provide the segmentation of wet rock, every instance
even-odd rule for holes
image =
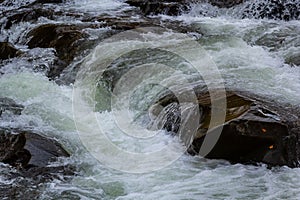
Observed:
[[[71,62],[75,56],[76,48],[78,48],[78,40],[82,39],[86,35],[80,31],[81,29],[74,25],[54,24],[45,24],[47,25],[42,25],[35,28],[27,34],[27,38],[31,39],[27,42],[28,48],[34,48],[38,47],[43,48],[55,48],[57,52],[58,56],[62,60],[67,62]]]
[[[128,0],[125,2],[132,6],[138,7],[145,15],[158,14],[164,14],[174,16],[180,15],[183,12],[188,10],[189,6],[189,1],[183,0],[175,1],[177,0],[172,1],[172,0],[163,1],[155,0],[148,1],[140,0]]]
[[[69,166],[47,167],[33,167],[29,169],[24,169],[14,170],[11,166],[0,164],[1,176],[2,180],[6,180],[13,184],[7,184],[7,182],[0,182],[0,199],[40,199],[46,185],[51,181],[68,182],[74,175],[74,168]]]
[[[3,60],[13,58],[19,55],[20,54],[22,53],[11,44],[7,42],[0,42],[0,59]]]
[[[200,117],[198,129],[194,135],[190,135],[186,133],[181,133],[180,137],[184,140],[193,139],[188,151],[191,155],[199,154],[201,148],[204,140],[207,136],[214,137],[218,137],[217,130],[223,128],[221,135],[214,147],[205,157],[215,159],[225,159],[233,162],[246,163],[256,163],[260,162],[265,163],[271,166],[282,165],[286,165],[290,167],[299,167],[300,156],[299,131],[300,124],[299,120],[300,112],[295,108],[290,108],[285,105],[279,105],[274,102],[258,97],[252,94],[239,92],[226,92],[226,97],[221,96],[217,98],[220,102],[226,98],[227,102],[226,115],[226,119],[224,123],[220,124],[215,124],[213,128],[208,131],[208,127],[211,117],[211,106],[209,94],[205,92],[198,91],[197,94]],[[151,111],[152,115],[156,116],[153,120],[159,120],[164,119],[160,127],[169,131],[175,132],[179,132],[181,124],[181,119],[180,108],[178,101],[174,95],[168,94],[158,101],[158,102]],[[165,109],[172,105],[173,109]],[[163,118],[158,116],[163,114]],[[218,108],[221,112],[222,107]],[[187,120],[196,120],[190,118]]]
[[[0,129],[0,162],[3,162],[10,163],[13,158],[16,154],[24,149],[24,147],[26,140],[24,133],[16,133],[8,131],[9,130]]]
[[[142,16],[141,16],[137,19],[132,18],[132,16],[128,16],[126,13],[126,15],[118,16],[99,16],[90,18],[86,18],[82,20],[85,22],[96,21],[101,22],[103,23],[101,27],[110,27],[114,30],[118,30],[121,31],[133,29],[140,27],[146,26],[150,26],[154,24],[153,22],[150,22],[150,20]]]
[[[73,166],[58,163],[54,166],[50,166],[49,162],[54,161],[59,157],[67,157],[69,155],[58,142],[53,139],[48,138],[32,132],[26,131],[13,130],[8,128],[0,128],[0,162],[1,178],[5,180],[9,180],[11,184],[0,182],[0,195],[1,199],[24,199],[24,195],[26,195],[26,199],[36,199],[40,197],[42,189],[48,182],[56,179],[63,182],[65,181],[69,181],[74,175],[75,168]]]
[[[264,1],[251,1],[247,2],[246,7],[242,12],[243,12],[243,17],[246,18],[264,18],[289,21],[290,20],[295,20],[299,19],[300,13],[300,2],[297,0],[292,0],[288,1],[282,0],[266,0]]]
[[[46,9],[39,7],[32,6],[32,7],[25,8],[19,9],[17,11],[6,13],[5,16],[7,18],[3,27],[5,28],[3,29],[9,29],[14,24],[22,22],[33,22],[37,21],[40,17],[45,17],[53,20],[54,11],[50,9]]]
[[[63,148],[58,142],[53,139],[48,138],[35,133],[29,132],[24,131],[12,130],[1,128],[0,131],[0,161],[24,169],[28,169],[34,167],[47,167],[50,161],[54,161],[59,157],[66,157],[70,156],[67,151],[63,149]]]
[[[215,6],[217,6],[221,8],[229,8],[242,3],[245,1],[243,0],[208,0],[209,3]]]
[[[35,2],[39,3],[43,3],[41,4],[48,3],[63,3],[63,0],[38,0]]]
[[[166,0],[162,1],[156,0],[147,1],[143,0],[128,0],[125,2],[132,6],[138,7],[145,15],[151,15],[164,14],[172,16],[177,16],[189,10],[190,8],[190,4],[193,3],[203,3],[207,2],[215,6],[217,6],[221,8],[228,8],[240,4],[244,2],[244,0],[210,0],[204,1],[206,0]]]
[[[83,37],[84,38],[88,36],[83,32],[81,27],[73,25],[57,24],[47,24],[36,27],[28,33],[27,38],[30,38],[27,44],[29,48],[34,48],[38,47],[43,48],[54,48],[60,61],[56,62],[60,65],[51,69],[47,77],[54,77],[59,75],[67,65],[73,61],[74,57],[78,55],[81,49],[83,41]]]
[[[0,98],[0,115],[1,117],[2,113],[7,111],[12,113],[16,115],[20,115],[24,107],[24,106],[21,105],[16,103],[15,101],[9,98]]]
[[[40,135],[33,133],[27,132],[26,134],[25,132],[26,142],[24,149],[25,149],[29,151],[31,155],[31,159],[29,160],[28,165],[40,167],[48,166],[47,165],[50,161],[54,161],[57,157],[68,157],[70,156],[68,152],[62,148],[62,146],[56,141],[52,139],[44,137]]]

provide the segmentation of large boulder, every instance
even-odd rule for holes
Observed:
[[[168,0],[164,1],[154,0],[147,1],[143,0],[128,0],[125,2],[132,6],[138,7],[145,15],[160,14],[165,14],[169,15],[174,16],[181,14],[184,11],[188,10],[189,6],[189,1],[185,0]]]
[[[55,161],[59,157],[66,157],[70,156],[69,154],[56,140],[48,138],[32,132],[25,131],[13,130],[1,128],[0,131],[0,162],[4,162],[22,169],[29,169],[33,167],[45,168],[51,161]]]
[[[36,27],[28,33],[27,38],[30,38],[27,44],[29,48],[34,48],[38,47],[43,48],[55,48],[59,58],[64,61],[68,63],[72,61],[74,57],[79,44],[79,40],[83,38],[87,35],[82,32],[80,27],[74,25],[58,24],[47,24]]]
[[[217,98],[222,103],[225,97],[227,101],[226,115],[224,123],[215,125],[212,129],[208,130],[208,126],[211,118],[211,108],[210,97],[208,93],[198,90],[197,94],[200,117],[198,128],[194,135],[189,135],[192,133],[181,133],[180,137],[184,140],[190,140],[192,137],[192,142],[188,148],[188,152],[193,155],[199,154],[203,142],[207,135],[218,137],[218,130],[223,129],[217,142],[210,152],[204,157],[216,159],[225,159],[233,162],[246,163],[265,163],[271,166],[282,165],[286,165],[290,167],[299,167],[300,155],[300,145],[298,140],[300,132],[300,123],[299,119],[300,113],[299,109],[294,108],[290,110],[288,105],[278,105],[277,103],[257,97],[255,95],[243,92],[226,92],[226,97],[221,96]],[[152,120],[161,120],[152,124],[160,124],[160,128],[176,133],[180,130],[181,120],[180,106],[176,97],[172,94],[167,94],[160,99],[151,109]],[[182,121],[195,119],[189,118]]]
[[[13,46],[13,45],[8,42],[0,42],[0,60],[3,60],[13,58],[21,54],[21,51],[20,51]]]
[[[21,105],[16,103],[15,101],[9,98],[3,97],[1,98],[0,96],[0,115],[1,117],[2,113],[6,112],[10,112],[14,114],[15,115],[20,115],[24,107],[24,106]]]
[[[84,41],[83,39],[87,37],[88,35],[82,31],[83,27],[73,25],[59,24],[47,24],[36,27],[27,34],[27,38],[30,40],[26,43],[29,48],[37,48],[35,47],[44,48],[55,48],[56,52],[59,59],[55,64],[55,66],[51,68],[47,76],[51,78],[54,78],[60,75],[60,74],[73,60],[81,51],[82,45]]]

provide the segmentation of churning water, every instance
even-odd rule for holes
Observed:
[[[143,153],[156,151],[171,143],[173,149],[181,149],[183,144],[177,139],[161,131],[151,131],[140,125],[142,120],[136,123],[138,128],[137,132],[146,133],[156,137],[136,140],[125,134],[118,128],[124,123],[128,123],[126,118],[119,118],[116,124],[116,116],[136,115],[135,110],[110,110],[99,112],[93,112],[93,118],[86,118],[74,121],[74,95],[73,86],[57,85],[54,81],[49,81],[42,72],[36,73],[32,68],[31,59],[36,66],[47,65],[53,61],[51,49],[35,49],[29,50],[21,44],[23,34],[37,24],[20,23],[5,31],[1,32],[1,36],[28,52],[27,57],[13,59],[9,62],[3,62],[0,70],[3,74],[0,79],[1,96],[8,97],[25,106],[21,116],[4,116],[0,126],[34,130],[58,139],[72,155],[70,158],[61,159],[57,162],[76,166],[78,174],[69,181],[56,179],[51,182],[42,184],[38,189],[41,193],[40,199],[167,199],[300,199],[300,170],[283,167],[268,169],[265,165],[255,166],[237,164],[233,165],[224,160],[210,160],[195,156],[194,157],[184,154],[161,169],[154,167],[159,164],[154,162],[149,166],[157,170],[143,173],[129,173],[108,167],[106,162],[100,162],[86,150],[111,151],[105,146],[99,147],[99,142],[92,143],[86,148],[81,141],[82,137],[78,134],[77,129],[93,132],[101,129],[114,144],[127,151]],[[227,88],[251,91],[279,102],[289,103],[293,106],[299,106],[300,94],[300,67],[291,61],[300,56],[300,21],[296,20],[288,22],[271,20],[242,19],[236,10],[224,10],[218,11],[213,7],[207,8],[207,4],[198,4],[190,12],[177,17],[157,16],[163,21],[169,20],[189,25],[191,38],[200,45],[210,59],[208,65],[214,63],[222,77]],[[61,6],[55,5],[58,9],[67,10],[88,15],[99,13],[113,13],[130,8],[121,1],[105,0],[72,0]],[[100,53],[98,48],[91,50],[91,54],[82,62],[82,66],[92,68],[98,65],[103,65],[104,59],[99,59],[98,55],[112,60],[118,50],[120,43],[112,43],[109,51]],[[176,33],[169,31],[165,40],[161,40],[160,36],[154,34],[150,36],[152,40],[171,45],[177,41],[177,37],[173,38]],[[6,175],[10,169],[6,165],[1,166],[0,184],[17,184],[17,179],[8,179]],[[137,92],[135,102],[137,107],[144,105],[149,100],[147,94]],[[123,160],[115,162],[124,169],[134,168],[136,163],[127,162]],[[105,108],[107,102],[102,92],[98,100],[101,109]],[[85,139],[92,141],[96,139],[92,134],[88,134]],[[48,20],[42,18],[36,23],[41,24],[48,23]],[[66,17],[58,20],[69,22],[70,18]],[[14,9],[12,4],[2,9]],[[125,93],[124,99],[130,98]],[[23,1],[12,1],[17,4]],[[105,158],[113,160],[113,156]],[[84,68],[87,74],[89,69]],[[178,77],[176,73],[171,76]],[[99,31],[105,32],[105,28]],[[125,43],[130,47],[131,43]],[[194,53],[192,48],[190,54]]]

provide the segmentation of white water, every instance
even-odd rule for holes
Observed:
[[[72,100],[73,86],[60,86],[50,81],[41,73],[34,73],[29,69],[30,63],[25,59],[20,61],[16,59],[9,63],[4,63],[1,69],[5,74],[0,79],[1,96],[11,98],[26,106],[20,117],[5,116],[0,122],[0,126],[18,127],[35,130],[58,139],[73,156],[69,158],[59,160],[58,164],[67,163],[77,166],[79,174],[69,182],[58,180],[45,184],[43,188],[41,199],[169,199],[283,199],[300,199],[300,170],[284,167],[268,169],[264,165],[258,166],[232,165],[225,161],[219,160],[209,160],[184,154],[177,160],[164,168],[154,172],[138,174],[131,174],[108,168],[88,153],[80,141],[73,118]],[[203,35],[204,39],[198,41],[209,54],[218,67],[228,87],[251,91],[255,93],[265,95],[281,102],[289,103],[295,106],[299,106],[300,94],[300,67],[292,67],[284,63],[284,57],[290,53],[299,51],[296,41],[299,40],[300,30],[300,21],[285,22],[266,20],[238,19],[226,16],[214,18],[198,16],[195,12],[171,19],[193,24],[195,31]],[[114,122],[115,117],[110,111],[101,113],[96,113],[97,119],[101,121],[102,129],[109,133],[113,141],[117,143],[123,148],[133,151],[152,151],[164,147],[165,143],[173,139],[169,136],[157,131],[158,140],[137,144],[135,140],[128,140],[128,136],[122,134]],[[64,8],[74,10],[78,12],[91,13],[117,9],[123,5],[119,2],[89,0],[84,1],[75,1]],[[266,33],[276,33],[287,29],[292,30],[284,34],[292,41],[272,52],[267,46],[259,46],[254,43]],[[18,37],[19,32],[7,33],[12,41]],[[0,183],[10,184],[3,174],[0,178]],[[42,55],[43,59],[37,59],[37,64],[51,62],[51,59],[46,61]],[[30,27],[33,25],[21,23],[18,27]],[[99,129],[93,124],[87,124],[90,128]],[[149,131],[143,128],[139,131]],[[7,167],[0,166],[1,170]],[[9,173],[4,170],[2,174]],[[165,19],[170,17],[161,16]]]

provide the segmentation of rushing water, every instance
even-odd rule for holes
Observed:
[[[73,96],[73,86],[57,85],[54,81],[49,81],[42,71],[32,70],[32,66],[46,66],[52,62],[55,55],[51,49],[36,49],[28,50],[26,46],[22,45],[22,35],[38,24],[54,22],[41,17],[36,24],[24,22],[13,26],[8,30],[1,30],[1,40],[7,39],[28,53],[25,57],[12,59],[8,62],[2,62],[0,84],[1,96],[8,97],[25,106],[21,116],[4,116],[0,122],[0,126],[35,130],[58,139],[72,155],[70,158],[61,159],[57,162],[76,166],[78,174],[69,181],[57,179],[38,187],[41,192],[41,199],[221,199],[300,199],[300,170],[283,167],[268,169],[265,165],[255,166],[237,164],[233,165],[223,160],[209,160],[199,157],[194,157],[184,154],[175,161],[161,169],[145,173],[128,173],[110,168],[93,157],[82,144],[76,128],[84,127],[88,130],[98,130],[100,123],[101,128],[116,145],[129,151],[144,152],[151,152],[164,147],[170,140],[175,145],[180,146],[180,142],[161,131],[150,131],[140,126],[138,131],[154,134],[155,138],[148,141],[138,141],[131,139],[120,130],[115,122],[117,115],[123,116],[122,110],[97,112],[94,113],[99,123],[92,122],[85,124],[74,122]],[[294,106],[300,106],[300,67],[292,64],[286,64],[291,57],[300,56],[300,21],[295,20],[288,22],[271,20],[241,19],[238,13],[239,8],[219,11],[205,4],[199,4],[194,7],[191,12],[177,17],[159,16],[160,20],[165,21],[171,20],[192,27],[191,34],[218,68],[227,88],[245,90],[268,97],[276,101],[290,104]],[[106,0],[73,0],[61,5],[45,5],[51,7],[85,15],[94,15],[104,13],[109,13],[113,14],[130,8],[120,1]],[[6,175],[12,169],[1,165],[0,184],[18,184],[18,179],[9,180]],[[148,95],[136,93],[136,104],[142,105],[148,101]],[[88,57],[82,64],[87,67],[89,62],[99,66],[103,60]],[[74,22],[68,17],[58,17],[57,22],[63,22],[81,23],[80,18]],[[130,166],[135,164],[124,161],[118,165]],[[13,9],[15,5],[7,5],[3,10]],[[175,40],[170,39],[164,42],[173,44]],[[176,33],[169,32],[167,36],[171,38]],[[87,135],[89,141],[95,139],[91,136]],[[126,118],[118,121],[119,123],[126,122]],[[25,1],[10,1],[19,4]],[[95,55],[98,49],[90,51]],[[151,163],[154,167],[160,163]],[[98,31],[105,32],[105,28]],[[153,34],[154,39],[159,36]],[[91,148],[98,148],[97,144]],[[109,52],[113,58],[113,52]],[[83,122],[89,122],[89,118]]]

